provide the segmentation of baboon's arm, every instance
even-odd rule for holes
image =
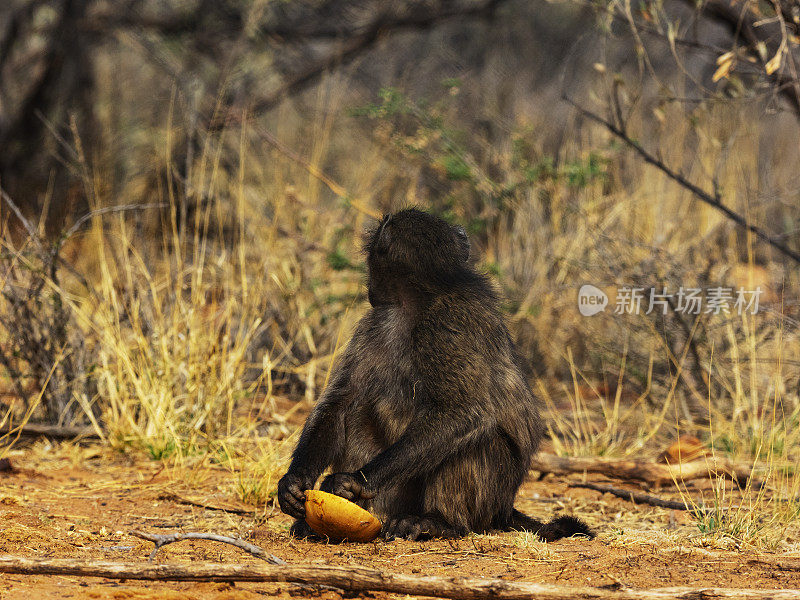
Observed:
[[[305,515],[305,490],[313,489],[318,478],[340,450],[342,442],[341,437],[343,414],[343,407],[347,401],[350,376],[350,363],[346,355],[335,371],[329,384],[305,424],[288,470],[278,483],[277,497],[282,511],[297,519],[303,519]]]
[[[332,375],[328,385],[305,423],[291,461],[289,472],[298,474],[308,479],[315,481],[330,464],[342,447],[343,416],[343,408],[349,396],[350,362],[346,355]]]

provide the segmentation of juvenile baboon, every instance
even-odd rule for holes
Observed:
[[[384,521],[383,536],[414,539],[463,536],[469,531],[521,529],[535,532],[548,541],[575,534],[593,535],[582,521],[564,516],[544,524],[515,510],[512,504],[543,434],[535,397],[521,372],[513,344],[498,307],[498,301],[489,282],[469,264],[470,245],[465,230],[414,208],[385,217],[366,237],[369,300],[372,307],[361,321],[333,372],[329,384],[305,424],[286,475],[278,483],[278,497],[282,511],[297,519],[291,533],[302,538],[311,532],[304,520],[304,490],[311,489],[328,466],[334,472],[323,480],[320,488],[374,509]]]

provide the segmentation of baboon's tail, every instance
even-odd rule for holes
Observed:
[[[595,537],[594,532],[581,520],[575,517],[569,516],[563,516],[555,518],[545,524],[538,520],[528,516],[513,508],[510,522],[506,530],[525,530],[536,534],[547,542],[576,535],[582,535],[591,539]]]

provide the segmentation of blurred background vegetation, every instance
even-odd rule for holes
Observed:
[[[248,466],[235,469],[242,497],[256,502],[268,497],[293,433],[324,385],[333,360],[366,305],[360,235],[376,215],[410,205],[422,206],[468,228],[479,266],[494,278],[533,385],[546,403],[554,451],[582,455],[654,455],[663,442],[689,430],[717,452],[768,462],[783,493],[796,497],[800,401],[798,275],[800,200],[797,52],[800,7],[795,1],[681,1],[369,0],[6,0],[0,7],[0,186],[3,194],[0,317],[4,444],[16,440],[28,420],[66,426],[85,425],[114,446],[142,448],[156,458],[210,455],[223,462],[245,456]],[[587,282],[614,294],[618,286],[762,288],[759,314],[613,314],[581,317],[576,292]]]

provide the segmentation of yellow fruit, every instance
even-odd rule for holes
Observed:
[[[305,506],[307,523],[317,534],[335,541],[345,540],[359,542],[368,542],[374,540],[381,531],[381,522],[369,512],[350,501],[336,495],[317,490],[307,490]]]

